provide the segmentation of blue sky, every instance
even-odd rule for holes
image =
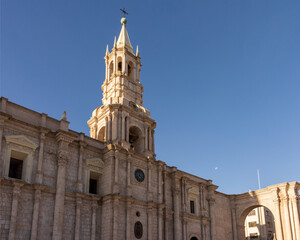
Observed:
[[[105,74],[104,58],[107,43],[112,48],[114,36],[119,34],[121,13],[119,9],[125,7],[129,13],[127,27],[134,50],[138,43],[142,62],[141,82],[144,87],[144,106],[150,110],[153,118],[157,121],[155,136],[157,158],[184,171],[209,179],[219,186],[219,190],[226,193],[238,193],[258,189],[256,170],[260,169],[262,187],[288,181],[300,181],[300,27],[300,1],[254,0],[149,1],[43,0],[1,0],[1,65],[0,94],[13,102],[58,119],[66,109],[71,129],[88,134],[89,130],[86,122],[95,108],[101,105],[101,87]]]

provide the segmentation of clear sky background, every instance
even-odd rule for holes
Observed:
[[[101,105],[101,85],[104,81],[105,71],[104,57],[107,43],[112,48],[114,36],[119,34],[121,28],[120,19],[122,15],[119,9],[125,7],[129,13],[127,27],[134,50],[138,43],[142,62],[141,82],[144,87],[144,106],[151,111],[151,116],[158,122],[155,134],[157,159],[165,161],[168,165],[213,181],[224,193],[240,193],[258,189],[257,168],[261,169],[261,187],[289,181],[300,181],[300,0],[254,0],[145,1],[137,0],[126,1],[72,0],[1,0],[1,67],[0,94],[13,102],[60,119],[63,111],[66,110],[71,129],[89,135],[89,130],[86,123],[94,109]]]

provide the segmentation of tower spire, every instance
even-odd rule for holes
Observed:
[[[121,47],[127,48],[128,51],[132,53],[133,53],[133,49],[130,41],[128,33],[126,29],[126,26],[127,20],[124,16],[121,20],[122,26],[122,28],[118,38],[117,45],[118,48],[123,48]]]

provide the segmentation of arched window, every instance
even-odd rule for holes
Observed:
[[[129,141],[131,148],[132,149],[136,152],[138,153],[142,153],[144,149],[143,146],[144,146],[142,134],[141,130],[137,127],[134,126],[129,128]]]
[[[104,125],[100,130],[98,134],[98,140],[104,142],[106,141],[106,129]]]
[[[111,77],[113,73],[113,70],[114,62],[112,61],[109,66],[109,77]]]
[[[133,80],[133,74],[134,76],[133,71],[133,66],[132,62],[129,62],[128,67],[128,78],[129,80]]]
[[[118,60],[118,71],[122,72],[122,58],[120,57],[119,56],[117,62]]]

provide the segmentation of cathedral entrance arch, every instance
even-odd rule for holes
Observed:
[[[193,237],[189,240],[198,240],[198,238],[197,237]]]

